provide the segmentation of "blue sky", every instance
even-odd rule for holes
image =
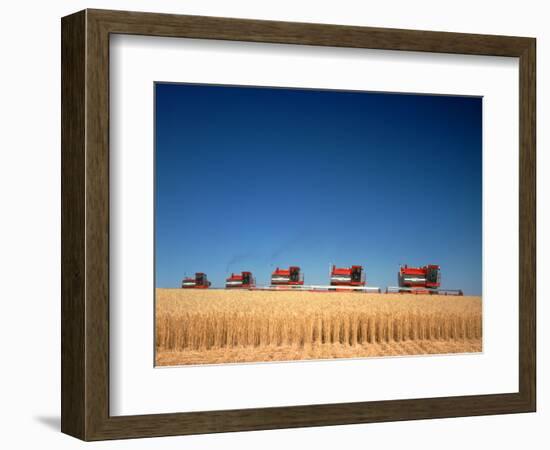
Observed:
[[[268,284],[271,271],[277,266],[301,265],[307,284],[328,284],[329,263],[345,266],[360,264],[366,267],[367,283],[373,286],[395,286],[399,264],[441,264],[442,287],[463,289],[466,294],[481,294],[482,262],[482,98],[443,96],[157,83],[155,87],[156,165],[155,195],[156,287],[179,287],[182,276],[205,271],[215,287],[221,287],[230,272],[253,271],[258,284]]]

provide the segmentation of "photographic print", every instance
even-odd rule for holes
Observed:
[[[167,366],[482,352],[482,97],[157,82],[155,88],[155,366]]]

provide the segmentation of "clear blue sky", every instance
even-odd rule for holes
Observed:
[[[304,271],[306,284],[328,284],[329,262],[342,266],[361,264],[366,267],[367,283],[376,287],[395,286],[399,263],[413,265],[440,264],[443,288],[462,288],[466,294],[482,294],[482,98],[472,97],[438,96],[156,83],[156,218],[156,287],[178,287],[183,276],[205,271],[215,287],[221,287],[230,272],[253,271],[258,284],[268,284],[271,271],[277,266],[300,265]]]

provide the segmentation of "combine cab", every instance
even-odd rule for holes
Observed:
[[[207,279],[207,275],[204,273],[196,273],[194,278],[187,277],[183,279],[181,287],[185,289],[208,289],[211,284]]]
[[[271,286],[303,286],[304,283],[303,276],[300,272],[300,267],[292,266],[287,269],[279,269],[278,266],[272,274],[271,279]]]
[[[255,280],[251,272],[241,272],[241,274],[234,274],[232,273],[230,277],[226,279],[225,287],[229,289],[229,288],[234,289],[243,288],[245,289],[255,287]]]
[[[421,267],[410,267],[406,265],[400,267],[398,274],[398,287],[388,287],[387,292],[411,293],[416,294],[428,294],[451,295],[463,295],[462,290],[455,290],[441,289],[440,284],[441,280],[440,269],[439,265],[428,265]]]
[[[330,277],[330,286],[365,286],[365,276],[364,271],[362,266],[356,265],[349,268],[338,268],[333,265],[331,270]]]

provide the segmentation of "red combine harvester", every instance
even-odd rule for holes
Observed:
[[[211,283],[207,279],[207,275],[204,273],[196,273],[194,278],[187,277],[183,279],[181,287],[185,289],[206,289],[210,287]]]
[[[304,283],[303,276],[300,272],[300,267],[292,266],[287,269],[279,269],[278,266],[272,274],[271,279],[271,286],[303,286]]]
[[[334,264],[331,269],[330,278],[330,286],[365,286],[365,275],[362,266],[356,265],[352,266],[349,268],[337,268]]]
[[[454,295],[463,295],[462,290],[457,290],[441,289],[440,286],[441,279],[440,268],[438,265],[428,265],[421,267],[410,267],[407,265],[401,265],[398,274],[398,287],[388,287],[386,292],[397,292],[402,293],[425,294]]]
[[[251,272],[241,272],[241,274],[236,274],[232,273],[230,277],[226,279],[225,287],[228,288],[235,289],[241,288],[245,289],[255,287],[255,280]]]
[[[398,281],[399,287],[409,288],[413,288],[417,290],[426,291],[421,293],[430,293],[426,290],[432,290],[440,287],[440,269],[438,265],[428,265],[420,268],[410,267],[405,265],[400,267],[400,270],[398,274]]]

